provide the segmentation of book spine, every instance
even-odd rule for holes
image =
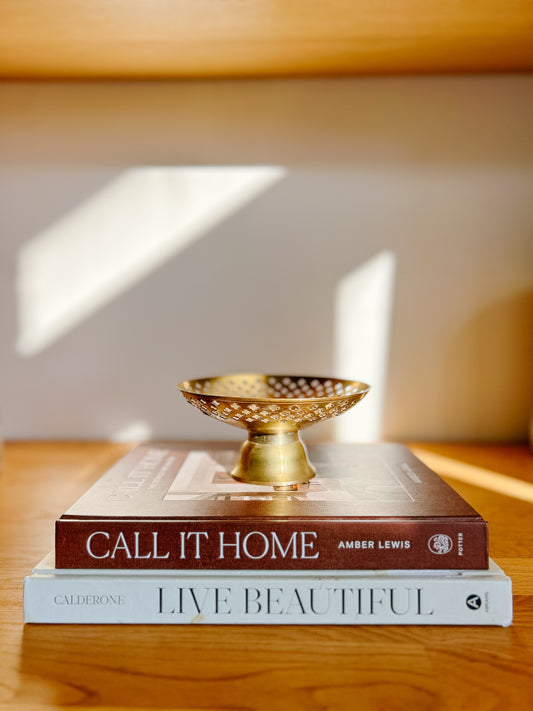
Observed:
[[[86,521],[60,520],[56,522],[56,566],[60,568],[81,569],[198,569],[283,570],[462,569],[486,569],[488,565],[488,532],[486,522],[449,520],[409,521],[400,519],[376,520],[264,520],[253,522],[235,520],[213,521]]]
[[[32,575],[25,579],[24,600],[25,623],[169,624],[200,624],[399,625],[510,625],[512,618],[512,600],[511,581],[503,576],[491,579],[443,577],[425,580],[422,576],[395,578],[364,576],[360,577],[308,576],[304,579],[289,575],[227,575],[221,571],[218,575],[200,577],[189,573],[182,576],[132,575],[85,576],[65,575]]]

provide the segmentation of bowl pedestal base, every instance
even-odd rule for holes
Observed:
[[[305,484],[315,476],[315,470],[309,462],[304,444],[300,439],[298,430],[272,433],[249,432],[248,439],[242,444],[240,460],[236,467],[231,472],[232,476],[239,481],[254,485],[274,486],[276,491],[287,491],[296,490],[299,484]]]

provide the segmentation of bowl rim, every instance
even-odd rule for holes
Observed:
[[[372,387],[363,381],[353,380],[332,376],[314,375],[310,376],[301,374],[296,375],[252,372],[240,372],[208,377],[192,378],[178,382],[177,387],[181,392],[196,396],[202,396],[206,398],[219,400],[223,402],[260,403],[272,405],[280,403],[293,405],[297,403],[329,403],[366,395]],[[332,395],[312,397],[250,397],[234,395],[219,395],[212,393],[202,393],[185,386],[192,381],[203,381],[234,377],[259,376],[266,378],[290,378],[296,380],[302,378],[309,380],[318,379],[323,381],[328,380],[351,384],[359,387],[356,391],[349,394]]]

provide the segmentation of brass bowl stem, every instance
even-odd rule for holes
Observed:
[[[309,462],[305,446],[300,438],[298,430],[294,429],[272,433],[248,431],[248,439],[242,444],[240,460],[236,467],[231,472],[234,478],[249,484],[291,487],[298,484],[308,482],[315,474],[315,470]]]

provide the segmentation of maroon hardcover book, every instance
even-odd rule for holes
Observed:
[[[229,473],[239,455],[236,449],[223,446],[207,450],[189,449],[166,444],[150,444],[138,446],[118,462],[56,522],[56,564],[58,568],[169,569],[480,569],[488,568],[488,526],[481,516],[435,473],[428,468],[404,446],[398,444],[330,445],[310,446],[309,455],[318,473],[305,490],[280,492],[235,481]]]

